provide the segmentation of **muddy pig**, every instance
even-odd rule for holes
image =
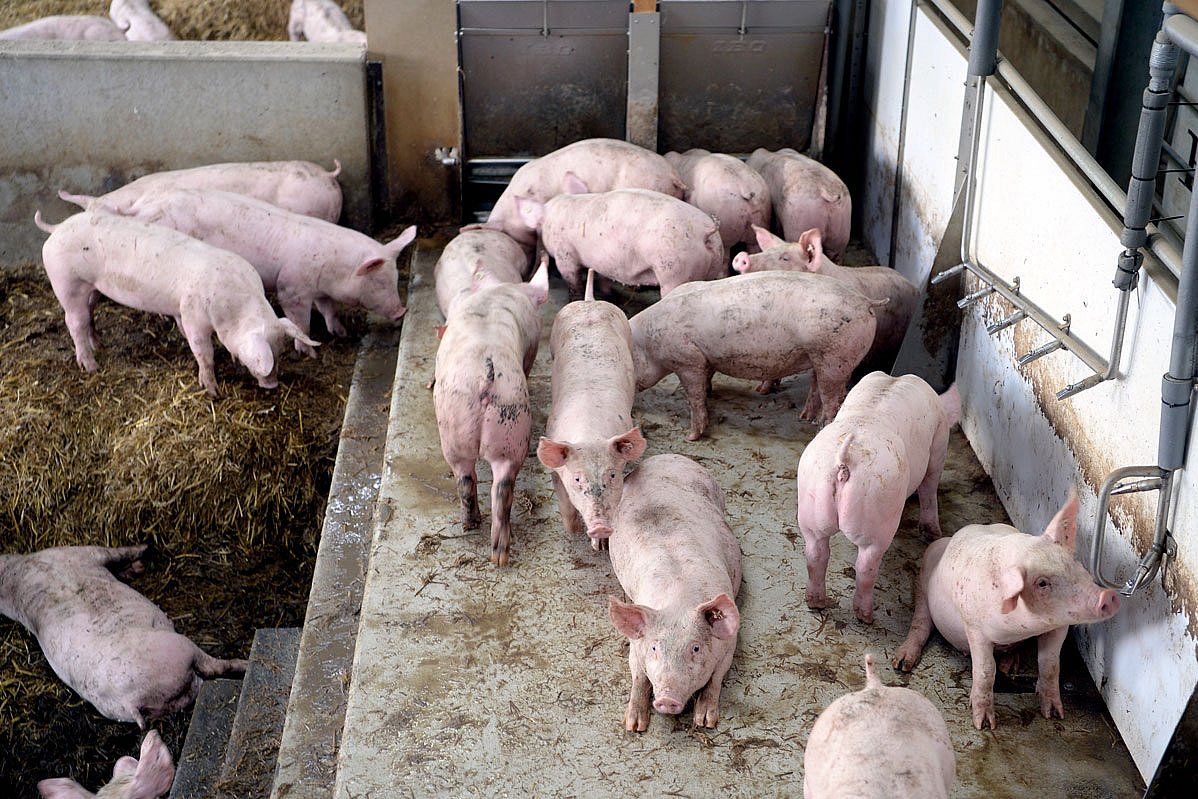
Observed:
[[[174,40],[174,36],[168,27],[152,10],[147,0],[112,0],[109,11],[110,18],[120,27],[125,30],[125,38],[131,41],[151,41]]]
[[[920,527],[929,538],[940,538],[941,530],[938,516],[937,489],[946,458],[950,427],[960,419],[960,397],[954,385],[940,397],[924,380],[911,374],[895,378],[881,372],[871,372],[849,391],[835,420],[819,431],[801,455],[797,471],[797,523],[804,539],[808,578],[805,602],[813,609],[828,607],[825,578],[829,555],[829,538],[841,531],[858,549],[853,607],[858,618],[867,623],[873,622],[873,588],[883,556],[897,532],[908,496],[918,491],[920,506]]]
[[[849,376],[869,348],[875,333],[874,311],[878,304],[850,287],[827,277],[797,272],[763,272],[684,285],[631,318],[637,391],[649,388],[671,373],[676,373],[689,403],[691,421],[687,439],[696,440],[705,432],[708,420],[706,397],[714,372],[750,380],[775,380],[812,369],[811,388],[801,416],[805,419],[829,421],[834,418],[846,393]]]
[[[683,153],[669,152],[664,156],[676,169],[688,188],[683,199],[715,217],[718,221],[727,261],[732,247],[739,243],[745,243],[756,249],[756,236],[753,230],[754,225],[768,228],[771,216],[770,192],[763,177],[758,172],[735,156],[698,149],[692,149]]]
[[[642,188],[664,193],[676,198],[684,197],[685,185],[673,167],[659,154],[634,144],[617,139],[593,138],[574,142],[527,163],[518,169],[490,212],[487,224],[506,233],[521,244],[530,256],[536,243],[536,232],[520,222],[516,198],[529,198],[544,203],[565,190],[566,175],[570,171],[595,192],[604,192],[621,188]]]
[[[817,227],[823,232],[824,246],[834,262],[842,256],[849,240],[851,224],[851,199],[849,190],[842,180],[828,167],[789,148],[784,148],[774,152],[759,148],[748,157],[747,163],[761,174],[770,188],[773,217],[785,240],[796,242],[801,232]]]
[[[532,423],[526,380],[538,350],[541,325],[539,307],[548,299],[548,268],[544,262],[528,284],[507,284],[484,276],[472,286],[472,293],[459,296],[450,306],[450,314],[436,354],[434,404],[442,452],[453,472],[461,505],[463,530],[476,529],[482,521],[477,498],[476,462],[480,457],[488,461],[492,470],[491,511],[491,562],[501,566],[508,563],[511,537],[511,511],[516,477],[528,453]]]
[[[355,42],[366,43],[366,35],[363,31],[355,30],[341,7],[331,0],[293,0],[289,14],[288,33],[291,41],[298,41],[304,39],[315,42]]]
[[[318,218],[292,212],[256,198],[223,190],[165,189],[148,193],[114,209],[117,213],[173,229],[242,257],[255,267],[267,292],[275,292],[284,313],[305,335],[309,334],[313,307],[321,313],[327,330],[338,337],[347,334],[336,313],[337,303],[363,307],[389,320],[398,321],[406,311],[398,292],[398,256],[416,237],[416,226],[410,226],[386,245],[362,233]],[[314,349],[297,340],[297,350],[314,356]]]
[[[98,197],[60,192],[60,198],[90,208],[95,202],[118,213],[148,192],[165,189],[223,190],[254,197],[287,210],[336,223],[341,213],[343,197],[337,178],[341,171],[341,162],[334,160],[335,168],[330,171],[311,161],[230,162],[151,173]]]
[[[585,299],[567,304],[557,313],[551,333],[552,373],[552,405],[545,436],[540,439],[537,450],[538,460],[552,472],[555,492],[565,529],[572,534],[585,530],[596,550],[611,533],[611,521],[621,501],[625,466],[642,456],[647,445],[638,427],[632,426],[631,410],[636,391],[630,328],[624,312],[610,303],[593,300],[593,272],[589,274]]]
[[[42,799],[88,799],[93,796],[102,799],[154,799],[167,795],[172,785],[175,771],[170,753],[156,731],[152,730],[143,739],[140,749],[140,758],[122,757],[114,764],[112,781],[99,789],[98,793],[93,794],[71,778],[55,778],[38,781],[38,789]]]
[[[289,320],[277,318],[265,296],[262,281],[252,265],[239,256],[170,229],[100,210],[77,213],[58,225],[45,224],[35,212],[35,224],[51,234],[43,246],[43,263],[55,294],[63,308],[79,365],[89,373],[98,369],[93,350],[100,345],[91,314],[97,293],[130,307],[174,318],[198,363],[200,384],[213,396],[218,395],[211,338],[214,332],[228,351],[252,373],[262,388],[277,388],[277,358],[291,341],[310,346],[318,345]]]
[[[118,547],[71,546],[47,549],[27,555],[0,555],[0,613],[15,620],[34,633],[53,672],[108,719],[135,723],[145,730],[147,722],[185,708],[194,700],[202,679],[244,673],[246,660],[218,660],[201,651],[190,639],[175,632],[172,622],[156,605],[115,577],[112,570],[119,569],[131,574],[142,571],[145,546]]]
[[[895,668],[909,671],[917,664],[933,626],[957,649],[970,652],[972,666],[971,708],[975,728],[997,727],[992,693],[996,670],[994,653],[1036,636],[1039,674],[1036,687],[1044,717],[1065,717],[1059,689],[1060,652],[1070,625],[1096,622],[1111,618],[1121,606],[1118,593],[1099,587],[1075,557],[1078,502],[1074,489],[1042,535],[1028,535],[1007,524],[968,525],[949,538],[933,542],[926,550],[916,588],[911,629],[892,661]]]
[[[720,717],[720,694],[735,651],[741,615],[734,601],[741,583],[741,551],[736,538],[725,520],[724,494],[707,469],[685,456],[669,454],[650,457],[628,476],[609,542],[611,565],[630,602],[609,596],[609,614],[617,630],[630,639],[629,664],[633,683],[623,725],[629,731],[645,731],[650,721],[650,705],[661,714],[679,715],[692,695],[698,692],[694,705],[695,726],[716,727]]]
[[[539,231],[546,252],[552,255],[573,299],[580,296],[582,268],[589,268],[602,275],[630,286],[659,285],[662,297],[683,283],[720,278],[727,270],[718,224],[709,214],[679,199],[646,189],[622,189],[597,193],[587,192],[588,186],[570,176],[566,179],[572,193],[560,194],[545,203],[523,197],[516,200],[520,216],[527,228]]]
[[[816,228],[803,232],[796,243],[789,243],[761,227],[755,227],[754,231],[761,250],[759,254],[738,253],[732,264],[733,270],[740,273],[774,270],[805,271],[824,275],[848,283],[871,299],[889,301],[877,311],[877,326],[874,343],[864,360],[888,371],[901,345],[911,318],[919,301],[919,290],[897,270],[881,266],[845,267],[835,263],[823,252],[821,232]]]
[[[448,310],[451,300],[469,288],[476,272],[485,271],[501,282],[517,283],[524,280],[527,263],[527,256],[519,244],[502,232],[493,229],[474,228],[463,230],[446,244],[435,266],[434,277],[438,307],[444,317],[448,318]]]
[[[955,755],[943,716],[927,698],[908,688],[883,686],[876,672],[872,655],[865,655],[866,686],[861,690],[838,697],[820,714],[811,730],[804,754],[803,799],[947,799],[955,781]]]
[[[0,40],[15,40],[19,39],[36,40],[122,41],[126,40],[125,29],[108,17],[88,15],[57,15],[40,18],[27,23],[0,31]]]

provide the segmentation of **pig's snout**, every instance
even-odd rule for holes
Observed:
[[[587,534],[591,539],[595,540],[608,539],[612,534],[612,529],[606,523],[597,523],[587,529]]]
[[[1119,609],[1121,604],[1121,600],[1118,593],[1109,589],[1103,589],[1099,595],[1095,607],[1100,619],[1111,618]]]
[[[260,387],[266,389],[276,389],[278,386],[277,372],[272,371],[272,373],[258,377],[257,379]]]
[[[398,310],[393,312],[390,316],[392,321],[398,321],[405,315],[406,311],[406,307],[402,306],[399,306]]]
[[[682,712],[684,707],[684,703],[672,697],[662,696],[654,699],[653,706],[657,712],[668,715],[676,715]]]

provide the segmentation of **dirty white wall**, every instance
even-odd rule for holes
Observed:
[[[1097,511],[1097,493],[1103,479],[1116,467],[1156,464],[1161,375],[1167,371],[1175,285],[1144,275],[1133,297],[1120,376],[1070,399],[1056,401],[1054,392],[1090,372],[1070,354],[1059,351],[1020,368],[1014,359],[1050,339],[1029,321],[991,337],[983,328],[1013,311],[1002,299],[979,302],[965,313],[956,375],[965,405],[963,427],[1016,526],[1034,533],[1042,530],[1075,484],[1082,502],[1079,554],[1087,562]],[[1024,293],[1056,318],[1070,313],[1073,331],[1104,357],[1109,353],[1117,295],[1111,284],[1119,248],[1119,219],[1075,172],[1053,156],[1055,145],[1037,130],[1005,91],[988,92],[981,133],[979,183],[975,201],[976,259],[1008,282],[1018,275]],[[867,93],[869,145],[863,233],[868,244],[885,262],[893,250],[893,266],[917,282],[924,281],[950,214],[966,66],[965,48],[957,31],[922,2],[914,20],[911,79],[904,80],[911,7],[909,0],[874,0],[870,19]],[[1191,469],[1178,472],[1177,510],[1170,524],[1180,550],[1167,575],[1125,602],[1120,615],[1105,624],[1075,629],[1082,654],[1144,779],[1150,780],[1197,680],[1195,600],[1198,596],[1198,488]],[[1104,570],[1110,578],[1126,580],[1151,537],[1157,494],[1150,492],[1118,501],[1108,527]],[[908,104],[902,163],[897,169],[904,85]],[[897,216],[894,212],[896,171],[900,174]]]

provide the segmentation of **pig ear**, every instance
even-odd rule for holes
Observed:
[[[739,612],[733,600],[726,593],[722,593],[715,598],[697,609],[698,613],[712,626],[712,633],[716,638],[725,640],[735,638],[739,628]]]
[[[528,293],[535,305],[540,306],[548,300],[549,292],[548,267],[548,254],[543,254],[537,270],[526,285]]]
[[[1072,554],[1076,550],[1077,517],[1079,504],[1075,488],[1071,486],[1069,498],[1050,523],[1044,534],[1047,539],[1063,547]]]
[[[391,254],[396,255],[415,240],[417,229],[414,224],[405,229],[401,234],[386,245],[384,249]]]
[[[622,602],[609,594],[609,614],[614,625],[619,632],[630,639],[638,639],[644,636],[649,622],[650,609],[638,605]]]
[[[609,444],[616,453],[627,462],[635,461],[643,455],[647,445],[639,427],[634,428],[619,436],[609,439]]]
[[[1024,587],[1025,581],[1025,574],[1023,568],[1016,566],[1012,566],[1002,572],[999,576],[999,582],[998,586],[1002,599],[1001,611],[1004,615],[1012,612],[1016,609],[1019,597]]]
[[[447,325],[437,325],[435,329],[438,340],[442,339],[447,328]]]
[[[363,262],[356,270],[355,275],[360,277],[365,276],[374,271],[380,268],[386,263],[386,259],[382,258],[372,258]]]
[[[812,228],[802,233],[799,238],[798,243],[806,257],[811,267],[810,271],[818,271],[820,259],[823,253],[822,246],[822,234],[818,228]]]
[[[68,778],[54,778],[39,781],[37,785],[39,793],[43,799],[89,799],[95,796],[73,780]]]
[[[732,261],[732,266],[733,270],[739,273],[745,273],[749,271],[750,263],[750,257],[748,253],[742,251],[735,256]]]
[[[551,440],[545,437],[540,437],[537,449],[537,456],[542,464],[551,469],[560,468],[565,462],[571,452],[571,448],[568,444]]]
[[[758,245],[762,251],[774,246],[779,246],[786,243],[784,240],[762,227],[753,224],[753,229],[756,235]]]
[[[113,768],[113,779],[126,775],[132,775],[136,773],[139,761],[131,756],[124,756],[117,760]]]
[[[577,174],[572,171],[567,171],[564,177],[562,186],[566,194],[583,194],[590,193],[590,188]]]
[[[315,347],[320,346],[319,342],[312,339],[307,335],[290,319],[283,317],[278,320],[284,331],[290,338],[308,346]]]
[[[173,782],[174,774],[174,767],[169,750],[155,731],[151,731],[143,741],[133,781],[129,786],[128,799],[156,799],[167,794]]]
[[[519,217],[524,225],[531,230],[539,230],[543,222],[545,209],[544,204],[534,199],[525,197],[517,197],[515,200]]]

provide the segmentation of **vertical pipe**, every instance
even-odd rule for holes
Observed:
[[[975,77],[983,77],[992,75],[997,65],[997,50],[1003,0],[979,0],[975,16],[975,27],[971,38],[968,75]]]

